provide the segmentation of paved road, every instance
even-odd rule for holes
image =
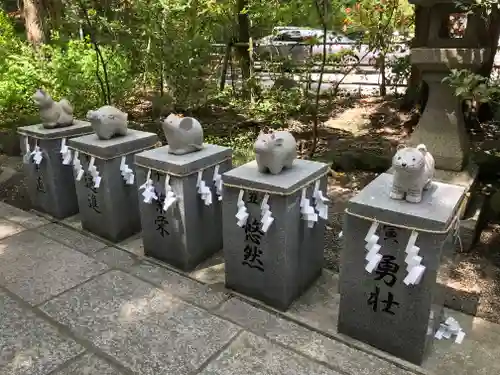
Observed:
[[[321,91],[324,92],[331,90],[336,86],[336,82],[342,80],[340,87],[341,89],[352,92],[359,92],[366,95],[376,93],[378,93],[381,80],[380,74],[372,72],[361,72],[359,73],[346,75],[339,73],[334,74],[328,73],[324,74],[321,87]],[[262,87],[271,88],[274,83],[274,75],[263,72],[256,73],[261,79],[261,83]],[[316,91],[319,74],[314,72],[311,76],[312,83],[311,86],[311,90]],[[397,87],[395,88],[389,85],[388,90],[392,91],[397,90],[398,93],[404,93],[406,87]],[[294,79],[298,81],[302,80],[300,75],[294,75]],[[228,75],[227,84],[231,84],[231,77]],[[306,83],[302,81],[302,85],[305,87]]]
[[[0,202],[0,375],[131,375],[135,374],[204,375],[342,375],[377,374],[394,375],[434,374],[491,375],[500,373],[500,362],[490,360],[497,355],[500,337],[499,326],[455,312],[450,312],[468,332],[463,345],[455,345],[445,340],[436,342],[434,351],[421,368],[387,355],[337,333],[336,326],[339,299],[336,275],[325,270],[313,287],[293,304],[286,313],[274,314],[223,288],[224,272],[223,258],[218,254],[189,274],[182,273],[144,256],[140,238],[132,238],[119,245],[114,245],[83,232],[76,217],[60,222],[16,209]]]

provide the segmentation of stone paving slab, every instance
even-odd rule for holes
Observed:
[[[212,315],[121,271],[110,271],[49,301],[40,307],[47,315],[69,328],[77,337],[85,339],[126,367],[138,374],[157,374],[182,375],[189,374],[199,368],[212,356],[231,340],[242,329],[237,326]]]
[[[33,229],[50,223],[50,221],[38,215],[31,213],[27,212],[0,201],[0,217],[4,218],[15,223],[19,224],[28,229]]]
[[[74,341],[58,333],[57,329],[43,319],[38,317],[31,311],[25,308],[19,303],[8,296],[4,291],[0,290],[0,375],[46,375],[68,360],[85,350]]]
[[[90,255],[98,261],[107,264],[111,268],[126,270],[130,269],[134,264],[138,262],[138,258],[127,252],[114,247],[108,247],[91,254]]]
[[[216,312],[221,315],[251,331],[256,334],[277,342],[293,349],[318,361],[330,364],[339,371],[353,375],[369,375],[376,373],[387,375],[411,375],[412,373],[374,356],[360,351],[291,322],[264,310],[253,306],[236,298],[232,298],[221,306]]]
[[[13,235],[23,231],[25,228],[13,222],[0,218],[0,239],[2,239]]]
[[[75,229],[80,231],[83,230],[81,221],[79,216],[78,214],[73,216],[72,216],[63,220],[62,223],[71,227]]]
[[[63,369],[57,371],[52,375],[123,375],[123,373],[118,370],[110,364],[95,355],[89,353],[85,353],[84,355],[77,358],[69,362]]]
[[[209,286],[205,285],[162,267],[157,266],[147,262],[144,262],[131,268],[130,272],[135,275],[160,287],[167,292],[184,300],[209,309],[215,308],[230,297],[229,293],[220,291],[214,290]]]
[[[495,375],[500,374],[500,363],[498,359],[500,352],[500,326],[453,310],[445,309],[446,314],[453,317],[459,321],[466,334],[463,344],[455,344],[453,340],[435,340],[434,349],[424,362],[422,367],[418,367],[349,337],[338,333],[337,326],[339,298],[337,282],[339,276],[333,273],[324,272],[315,284],[300,298],[294,303],[285,315],[308,326],[316,329],[332,337],[391,361],[402,364],[419,373],[429,373],[435,375],[448,375],[454,373],[464,375]]]
[[[53,223],[44,226],[37,229],[40,233],[46,236],[73,248],[86,254],[91,254],[108,246],[104,243],[84,234],[62,225]]]
[[[200,375],[313,375],[340,375],[339,373],[289,350],[287,350],[263,338],[257,336],[250,333],[244,332],[219,356],[202,371]]]
[[[118,246],[133,254],[140,257],[144,257],[144,248],[142,238],[140,235],[136,235],[120,243]]]
[[[107,269],[106,265],[96,261],[75,250],[69,248],[34,231],[28,230],[2,240],[0,244],[0,284],[32,305],[38,304],[103,272]]]

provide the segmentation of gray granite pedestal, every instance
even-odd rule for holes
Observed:
[[[82,179],[75,183],[82,225],[83,229],[114,242],[119,242],[139,232],[141,228],[137,197],[137,175],[134,184],[128,185],[123,179],[120,168],[122,155],[126,157],[126,164],[134,171],[134,154],[153,147],[158,140],[157,134],[129,129],[127,135],[106,140],[100,140],[95,133],[70,140],[69,147],[79,153],[79,158],[85,173]],[[95,156],[95,165],[102,179],[99,188],[95,187],[88,169],[91,156]]]
[[[189,271],[195,267],[201,262],[222,249],[222,205],[217,196],[213,178],[217,164],[220,175],[232,168],[231,156],[233,151],[229,148],[210,144],[204,144],[204,149],[184,155],[168,154],[168,146],[145,151],[136,155],[135,160],[139,186],[145,182],[149,171],[151,171],[151,176],[158,199],[148,203],[144,203],[143,191],[139,191],[139,204],[142,226],[142,235],[145,254],[164,261],[182,270]],[[202,171],[202,179],[211,190],[212,202],[207,206],[198,193],[197,183],[198,179],[198,171]],[[169,183],[178,201],[165,211],[163,207],[165,199],[165,179],[168,174]]]
[[[91,133],[93,128],[89,122],[75,120],[74,125],[62,128],[48,129],[44,128],[42,124],[21,127],[17,129],[21,137],[21,146],[22,154],[26,154],[26,138],[32,152],[37,144],[42,152],[43,158],[39,166],[34,162],[32,157],[24,165],[24,169],[27,176],[27,182],[28,192],[33,208],[60,220],[78,213],[78,204],[71,165],[62,164],[61,145],[62,140]]]
[[[444,300],[444,289],[438,285],[436,279],[446,280],[447,262],[452,262],[454,223],[464,197],[465,187],[437,182],[424,193],[422,203],[416,204],[389,198],[393,176],[389,174],[382,174],[349,201],[343,227],[344,247],[341,256],[339,289],[341,296],[339,312],[338,331],[413,363],[420,365],[432,346],[434,333],[441,322]],[[406,285],[403,281],[408,273],[405,252],[412,230],[400,226],[417,228],[418,236],[415,245],[420,248],[421,263],[426,269],[419,283]],[[376,233],[379,237],[381,261],[371,273],[365,270],[367,253],[365,237],[374,220],[380,223]]]
[[[320,179],[320,188],[325,195],[327,164],[303,160],[296,160],[292,168],[283,170],[279,175],[264,174],[259,172],[255,160],[223,174],[224,189],[223,216],[224,251],[226,283],[227,287],[243,294],[260,300],[271,306],[284,311],[321,274],[323,263],[323,251],[325,227],[325,220],[319,219],[311,229],[302,217],[300,205],[302,188],[307,186],[307,198],[311,198],[316,180]],[[261,205],[266,193],[270,191],[268,203],[274,220],[266,233],[262,232],[261,220]],[[241,190],[245,191],[243,197],[249,216],[244,226],[240,227],[237,223],[238,202]]]

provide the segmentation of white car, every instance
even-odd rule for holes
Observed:
[[[323,55],[323,31],[318,29],[313,29],[297,27],[277,27],[273,29],[273,34],[260,39],[255,42],[255,50],[258,59],[266,59],[280,57],[287,57],[295,61],[304,61],[311,55]],[[345,35],[334,32],[328,32],[326,50],[327,54],[335,54],[345,50],[350,51],[341,57],[340,65],[347,67],[359,64],[374,64],[377,54],[370,51],[367,45],[360,44]],[[318,43],[311,45],[309,41],[314,38]]]

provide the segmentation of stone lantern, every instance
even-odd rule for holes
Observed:
[[[460,98],[456,97],[452,88],[441,80],[449,75],[451,69],[468,69],[472,71],[478,71],[487,59],[496,52],[488,47],[489,38],[487,23],[485,19],[486,15],[479,12],[465,15],[464,11],[458,8],[454,0],[408,0],[420,8],[421,22],[427,26],[426,42],[411,50],[411,62],[422,72],[422,79],[429,85],[429,94],[427,104],[418,124],[410,139],[410,144],[415,145],[423,142],[435,158],[436,164],[436,169],[441,170],[445,180],[456,180],[458,174],[449,172],[460,172],[468,169],[466,180],[474,179],[476,172],[470,172],[471,168],[475,170],[469,162],[470,141],[466,129]],[[462,13],[467,22],[463,33],[458,37],[454,36],[450,18],[458,13]],[[467,185],[473,182],[469,181]]]

